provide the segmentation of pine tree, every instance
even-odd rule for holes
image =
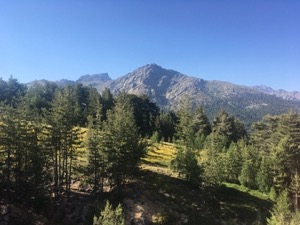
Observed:
[[[194,127],[196,135],[201,136],[199,135],[204,135],[205,137],[209,135],[211,131],[211,126],[208,118],[204,111],[204,108],[201,106],[197,108],[195,112],[194,125]]]
[[[292,177],[292,179],[290,189],[291,191],[294,195],[294,208],[298,209],[298,200],[300,193],[300,177],[297,171],[296,172]]]
[[[177,126],[177,132],[178,140],[176,144],[176,151],[175,158],[171,162],[171,167],[181,175],[185,180],[194,185],[199,185],[201,180],[201,176],[202,170],[198,162],[198,154],[197,154],[199,150],[195,144],[196,135],[195,132],[195,122],[190,99],[187,98],[183,98],[181,104],[180,109],[178,113],[179,117],[179,122]]]
[[[93,189],[95,193],[104,191],[103,190],[103,181],[105,169],[105,166],[106,162],[104,158],[104,153],[101,148],[101,138],[102,134],[100,128],[99,120],[100,119],[96,118],[89,117],[89,124],[87,134],[86,147],[88,151],[88,160],[87,173],[84,175],[88,176],[90,181],[93,186]]]
[[[116,100],[116,104],[113,110],[107,112],[107,120],[103,124],[103,131],[104,133],[101,137],[101,147],[109,163],[107,172],[113,185],[115,185],[118,189],[128,176],[132,176],[136,170],[141,157],[144,155],[146,145],[141,139],[138,133],[138,129],[136,125],[133,113],[133,109],[128,100],[128,98],[121,93]]]
[[[177,136],[182,142],[186,148],[194,148],[195,144],[194,145],[195,139],[194,120],[193,114],[192,111],[192,106],[191,99],[185,96],[186,97],[182,99],[180,103],[180,110],[178,111],[179,121],[179,122],[176,128],[176,132]]]
[[[261,192],[268,193],[270,190],[272,186],[272,182],[271,171],[271,164],[269,158],[270,157],[264,156],[263,155],[260,161],[260,165],[257,174],[256,178],[256,182],[258,187]]]
[[[157,130],[159,135],[159,139],[162,140],[172,142],[173,139],[175,135],[175,125],[177,121],[177,118],[175,114],[171,112],[166,112],[162,111],[158,117],[157,117],[155,122],[156,126],[156,130]]]
[[[116,209],[113,209],[113,208],[109,201],[106,201],[106,203],[105,207],[103,211],[101,211],[100,215],[98,218],[95,214],[93,221],[93,225],[125,225],[125,220],[123,215],[123,211],[121,205],[119,204]]]
[[[190,148],[186,148],[185,146],[177,146],[177,152],[175,157],[171,162],[171,166],[175,171],[179,173],[179,176],[181,176],[188,182],[196,186],[200,184],[202,171],[197,158],[196,152]]]
[[[224,173],[225,163],[226,161],[225,154],[219,152],[215,152],[213,150],[209,156],[208,154],[208,157],[204,165],[204,178],[206,185],[213,186],[219,187],[226,179],[226,174]]]
[[[297,208],[296,211],[292,214],[292,218],[290,224],[291,225],[298,225],[300,220],[300,212]]]
[[[239,180],[242,185],[251,188],[256,188],[256,182],[255,178],[259,167],[259,165],[257,157],[258,154],[256,150],[253,146],[249,145],[247,146],[243,146],[245,147],[241,150],[242,156],[242,166],[241,171],[239,176]]]
[[[41,146],[39,138],[41,131],[41,127],[39,122],[34,116],[27,114],[26,107],[22,104],[16,108],[5,106],[1,108],[0,125],[0,149],[4,151],[0,154],[2,165],[1,164],[2,171],[0,171],[1,177],[1,182],[7,190],[14,189],[16,193],[16,197],[27,201],[33,199],[36,201],[40,195],[41,196],[45,194],[44,187],[46,184],[46,179],[44,167],[46,159],[46,157]]]
[[[52,103],[52,108],[45,118],[45,123],[49,125],[47,128],[48,130],[47,138],[48,152],[50,152],[50,157],[52,158],[53,168],[53,181],[54,185],[53,189],[56,197],[60,195],[61,191],[66,191],[68,195],[70,192],[70,188],[73,171],[74,160],[76,160],[76,150],[80,144],[79,134],[80,136],[80,130],[74,127],[77,123],[75,110],[76,104],[74,94],[72,88],[67,86],[64,89],[56,91],[54,99]]]
[[[226,175],[227,180],[231,182],[236,182],[238,181],[238,177],[242,168],[242,159],[241,152],[240,148],[237,143],[231,143],[231,144],[229,147],[229,148],[225,154],[226,154],[226,159],[224,163],[225,164],[224,171]]]
[[[193,127],[195,135],[195,139],[194,143],[195,147],[199,149],[203,148],[205,140],[205,139],[211,132],[211,126],[208,118],[204,112],[204,110],[202,106],[196,109],[194,117],[194,122]]]
[[[101,96],[101,103],[103,107],[102,106],[102,110],[103,120],[106,120],[107,116],[107,112],[113,108],[115,104],[115,100],[111,92],[108,88],[106,88],[102,91]]]
[[[229,147],[230,144],[233,139],[234,131],[234,118],[228,115],[228,113],[223,110],[221,110],[215,119],[214,119],[212,127],[212,131],[214,135],[214,137],[224,137],[226,138],[226,142],[224,143],[226,148]]]
[[[155,128],[155,122],[156,118],[159,114],[159,109],[155,103],[151,102],[147,96],[146,95],[138,96],[131,94],[126,94],[126,95],[130,102],[133,107],[133,112],[136,124],[139,130],[140,135],[143,137],[148,137],[152,136],[153,133]]]
[[[267,220],[268,224],[269,225],[286,225],[290,224],[291,216],[290,206],[291,208],[288,197],[288,193],[285,189],[278,197],[274,206],[271,212],[271,218]]]
[[[2,106],[1,108],[0,121],[0,141],[1,157],[3,164],[1,165],[2,171],[1,170],[2,180],[2,185],[9,190],[13,184],[14,179],[13,178],[13,173],[15,165],[15,155],[16,157],[15,148],[15,140],[17,137],[15,136],[17,132],[16,131],[16,123],[14,114],[14,110],[12,107],[8,106]]]

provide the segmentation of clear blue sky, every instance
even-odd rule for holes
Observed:
[[[245,85],[257,85],[264,84],[276,89],[281,88],[300,91],[300,0],[250,0],[246,1],[216,0],[109,0],[105,1],[97,0],[92,1],[86,0],[41,0],[31,1],[1,0],[0,5],[0,77],[6,80],[11,74],[21,82],[26,82],[36,79],[58,80],[63,78],[76,80],[80,75],[107,72],[113,78],[121,76],[143,65],[150,63],[155,63],[167,68],[176,70],[188,75],[199,77],[208,80],[222,80]]]

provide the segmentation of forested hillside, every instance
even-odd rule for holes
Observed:
[[[138,96],[122,92],[114,96],[109,89],[104,89],[101,94],[94,88],[76,84],[60,86],[54,83],[36,84],[28,88],[13,78],[6,81],[0,79],[0,164],[1,224],[250,224],[298,224],[300,220],[299,206],[300,184],[300,114],[292,110],[280,115],[269,115],[251,125],[250,132],[245,126],[231,111],[219,110],[214,119],[208,119],[206,105],[194,104],[192,99],[187,96],[181,98],[176,111],[162,110],[145,95]]]

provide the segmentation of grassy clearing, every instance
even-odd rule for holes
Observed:
[[[209,187],[198,189],[190,186],[182,180],[178,179],[178,175],[169,168],[170,163],[174,156],[176,150],[175,145],[163,142],[150,147],[144,159],[142,160],[140,181],[144,184],[143,188],[149,192],[148,194],[156,205],[163,210],[158,214],[168,216],[172,222],[163,224],[178,224],[173,221],[179,221],[186,217],[188,224],[262,224],[266,224],[266,218],[270,216],[269,211],[273,203],[269,200],[268,196],[258,191],[252,190],[236,184],[226,183],[217,189]],[[205,158],[205,153],[201,152],[201,159]]]
[[[171,161],[174,157],[175,153],[175,146],[172,144],[165,142],[163,142],[159,144],[154,144],[148,148],[148,150],[146,156],[142,159],[142,163],[140,167],[143,170],[154,172],[160,174],[167,175],[165,176],[178,177],[177,173],[173,172],[170,168],[169,166]]]
[[[146,157],[144,158],[143,159],[145,163],[156,164],[158,164],[158,166],[167,167],[168,167],[171,161],[174,157],[175,153],[176,150],[174,145],[169,143],[164,142],[160,144],[155,144],[150,147],[149,148]]]

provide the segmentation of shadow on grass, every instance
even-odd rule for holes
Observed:
[[[155,154],[159,157],[161,158],[162,157],[172,158],[173,154],[167,153],[161,152],[163,151],[158,151],[158,149],[153,149],[155,150],[150,151]]]
[[[151,193],[151,197],[154,201],[165,205],[173,215],[181,216],[184,215],[188,217],[188,224],[194,225],[209,224],[221,224],[227,222],[224,224],[253,224],[258,221],[262,224],[266,224],[266,218],[269,217],[269,211],[272,206],[272,202],[250,195],[249,193],[238,190],[234,188],[223,186],[216,188],[212,187],[200,188],[196,188],[191,186],[186,182],[180,179],[174,178],[163,174],[159,174],[152,171],[145,170],[140,172],[139,179],[143,182],[145,186]]]
[[[168,165],[160,162],[153,162],[147,160],[147,159],[143,159],[142,158],[141,163],[144,164],[152,166],[161,167],[165,168],[169,166]]]
[[[222,186],[218,194],[217,195],[221,205],[220,210],[221,208],[222,215],[225,220],[228,218],[237,218],[241,221],[249,223],[246,224],[252,224],[255,222],[259,222],[262,224],[266,224],[266,220],[270,215],[270,211],[272,206],[272,202],[267,200],[256,197],[246,192],[241,191],[231,187]]]

